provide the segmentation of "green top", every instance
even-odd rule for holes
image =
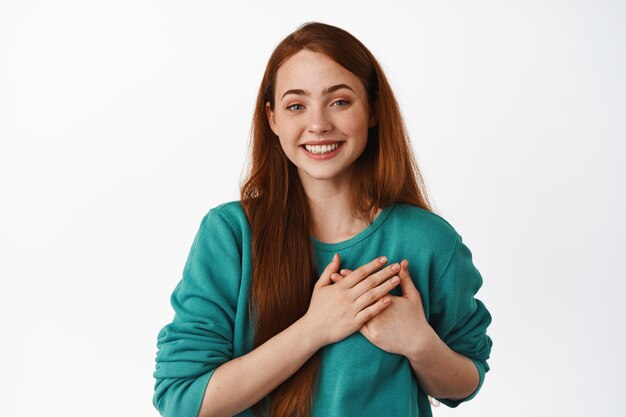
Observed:
[[[247,307],[251,278],[251,233],[248,221],[239,202],[229,202],[210,210],[203,219],[190,251],[181,280],[172,294],[171,301],[175,314],[173,321],[159,332],[157,347],[154,404],[163,416],[196,417],[208,382],[217,366],[252,351],[253,333]],[[323,270],[336,252],[340,254],[343,268],[354,269],[379,256],[387,256],[390,263],[408,259],[410,275],[421,294],[426,318],[440,337],[450,348],[470,358],[477,367],[480,377],[479,387],[472,395],[461,401],[438,399],[451,408],[474,397],[482,385],[492,344],[485,331],[492,319],[484,304],[473,297],[482,284],[482,277],[473,264],[471,252],[451,225],[438,215],[414,206],[398,203],[384,209],[366,229],[348,240],[337,243],[324,243],[312,238],[319,272]],[[432,415],[427,395],[420,388],[407,358],[378,348],[357,331],[339,342],[324,346],[318,385],[311,417],[342,417],[357,415],[362,417],[399,416],[411,417]],[[251,408],[236,416],[254,417]],[[390,294],[402,295],[398,285]]]

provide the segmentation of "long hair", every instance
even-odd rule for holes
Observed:
[[[396,99],[380,66],[368,49],[356,38],[344,30],[327,24],[312,22],[303,25],[279,43],[269,59],[257,97],[251,132],[251,159],[248,173],[241,187],[241,202],[250,224],[252,235],[252,280],[248,307],[255,327],[254,344],[255,348],[291,325],[306,313],[318,274],[311,239],[311,214],[307,199],[295,167],[283,152],[278,138],[271,129],[265,111],[266,101],[274,109],[276,76],[279,68],[286,60],[303,49],[324,54],[359,78],[365,87],[369,104],[376,110],[377,124],[369,129],[366,147],[362,155],[356,160],[352,178],[351,205],[354,215],[371,223],[376,211],[397,202],[408,203],[431,211],[422,178],[412,153],[409,140]],[[274,417],[310,417],[321,360],[321,351],[318,351],[294,374],[275,389],[269,396],[269,416]],[[260,416],[267,404],[262,401],[253,406],[254,414]]]

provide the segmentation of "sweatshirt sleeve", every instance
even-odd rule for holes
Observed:
[[[153,403],[162,416],[197,417],[207,384],[217,367],[233,357],[233,337],[236,308],[241,276],[240,244],[236,234],[225,217],[216,209],[212,209],[203,219],[190,250],[181,280],[172,293],[171,304],[175,313],[173,320],[159,332],[157,342],[156,369],[153,375],[156,380]]]
[[[479,383],[477,389],[467,398],[459,400],[442,399],[438,397],[439,401],[451,407],[456,407],[461,403],[472,399],[478,392],[482,386],[486,373],[489,369],[488,360],[493,342],[486,333],[487,328],[491,322],[491,316],[483,303],[474,297],[483,283],[481,275],[472,262],[472,255],[469,249],[462,241],[461,236],[457,233],[453,249],[447,264],[435,284],[430,295],[431,299],[431,310],[429,322],[441,339],[454,351],[469,358],[475,365],[479,374]]]

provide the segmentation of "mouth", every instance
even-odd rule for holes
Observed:
[[[324,155],[333,152],[339,148],[344,142],[336,142],[334,143],[330,143],[319,145],[311,145],[307,144],[302,146],[306,151],[314,155]]]

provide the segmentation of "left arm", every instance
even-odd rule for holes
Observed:
[[[402,261],[401,268],[397,269],[403,296],[389,296],[391,302],[385,311],[364,324],[359,331],[371,342],[385,351],[406,356],[423,391],[452,408],[474,397],[481,387],[485,374],[490,369],[487,363],[492,343],[485,331],[492,319],[484,304],[473,297],[482,284],[482,277],[472,263],[470,250],[462,243],[461,237],[457,235],[449,262],[435,282],[430,294],[430,318],[426,319],[420,294],[409,275],[407,260]],[[335,283],[349,270],[343,270],[330,276]]]
[[[471,360],[449,348],[430,327],[430,341],[420,348],[415,349],[414,353],[406,355],[422,389],[432,397],[459,400],[469,397],[478,388],[479,380],[479,374],[475,365]]]
[[[476,366],[471,360],[451,349],[439,336],[426,319],[420,294],[408,273],[408,260],[403,260],[400,265],[398,275],[403,293],[402,297],[390,296],[391,302],[384,313],[368,321],[360,330],[370,341],[385,351],[400,354],[408,358],[421,387],[431,397],[459,400],[469,397],[478,387],[480,379]],[[330,277],[335,282],[350,271],[344,269],[340,275],[336,273]]]

